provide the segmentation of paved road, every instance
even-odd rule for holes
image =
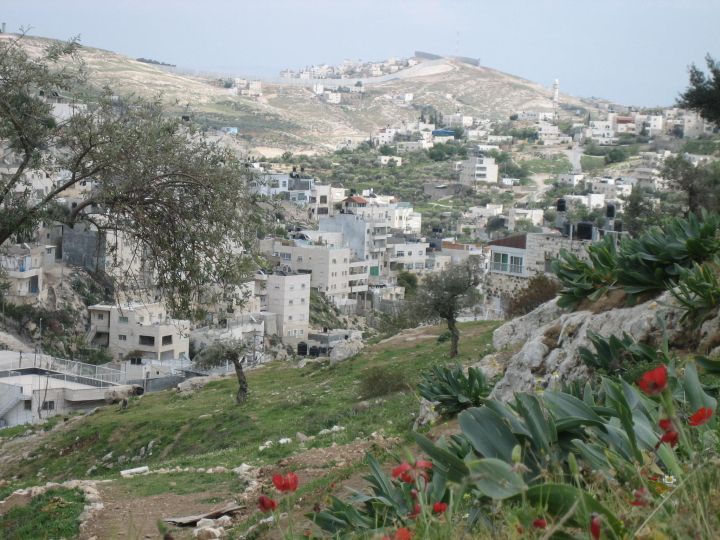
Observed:
[[[572,149],[564,151],[572,165],[574,172],[582,172],[581,157],[583,154],[583,149],[577,142],[573,142]]]

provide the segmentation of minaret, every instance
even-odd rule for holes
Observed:
[[[557,119],[558,114],[559,100],[559,79],[555,79],[553,86],[553,102],[554,114]]]

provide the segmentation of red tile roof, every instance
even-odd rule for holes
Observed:
[[[500,239],[489,242],[488,245],[493,246],[511,247],[513,248],[526,249],[527,234],[521,234]]]

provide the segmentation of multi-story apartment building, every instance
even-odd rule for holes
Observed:
[[[311,278],[310,274],[281,272],[268,274],[266,283],[267,297],[267,307],[268,311],[277,315],[277,332],[284,340],[305,339],[308,333]]]
[[[460,183],[474,187],[480,185],[498,182],[498,166],[495,162],[495,158],[484,156],[474,156],[463,162],[463,166],[460,175]]]
[[[0,257],[0,268],[4,271],[6,280],[9,286],[5,294],[8,300],[16,304],[28,305],[44,301],[47,297],[48,291],[44,281],[44,272],[52,267],[55,262],[55,246],[43,245],[33,247],[23,244],[6,247]]]
[[[89,307],[90,325],[86,340],[93,345],[106,348],[115,359],[132,359],[165,360],[176,359],[189,354],[189,341],[188,334],[190,325],[189,321],[172,319],[168,315],[163,305],[159,303],[149,303],[129,302],[125,304],[97,304]]]

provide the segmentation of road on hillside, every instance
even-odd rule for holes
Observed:
[[[566,155],[571,163],[573,172],[582,172],[581,157],[583,154],[583,150],[581,146],[577,142],[573,142],[572,149],[563,151]]]

